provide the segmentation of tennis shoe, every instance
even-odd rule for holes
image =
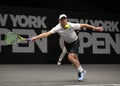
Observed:
[[[57,65],[61,65],[61,61],[60,63],[58,60]]]
[[[85,76],[86,72],[84,69],[82,72],[78,72],[78,80],[81,81],[84,79],[84,74]]]

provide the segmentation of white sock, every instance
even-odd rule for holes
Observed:
[[[83,70],[84,69],[80,66],[77,68],[78,72],[82,72]]]

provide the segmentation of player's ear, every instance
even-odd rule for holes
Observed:
[[[59,18],[58,22],[60,23],[61,20]]]

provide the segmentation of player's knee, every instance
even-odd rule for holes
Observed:
[[[73,60],[74,58],[74,54],[73,53],[69,53],[68,58],[69,60]]]

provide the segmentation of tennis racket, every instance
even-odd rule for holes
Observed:
[[[5,41],[8,45],[20,43],[22,41],[30,41],[32,39],[30,38],[25,38],[21,36],[20,35],[15,33],[16,32],[7,32],[9,33],[5,34]]]

